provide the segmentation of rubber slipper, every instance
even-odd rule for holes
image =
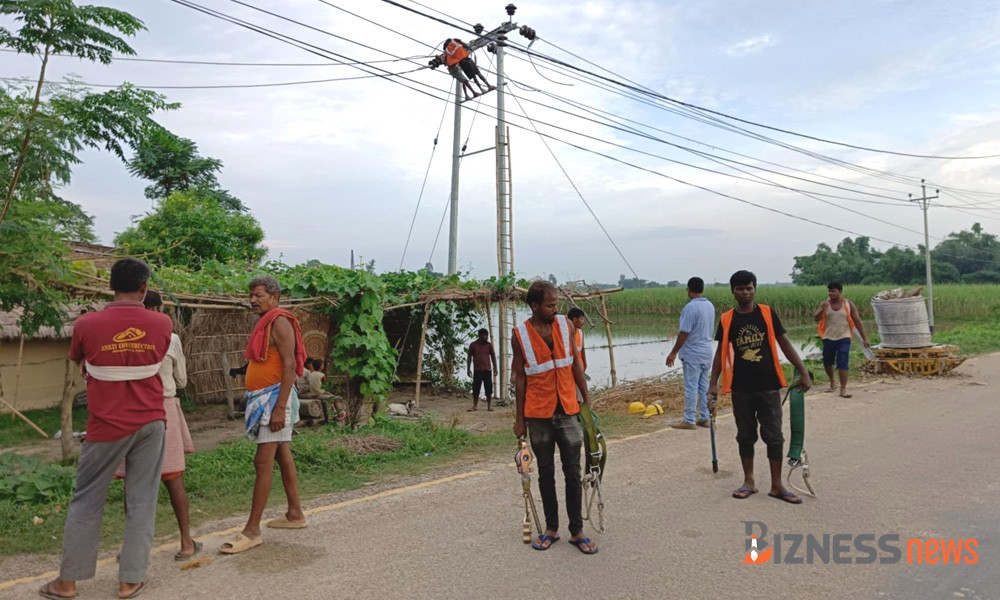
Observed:
[[[532,548],[539,551],[544,551],[550,548],[553,544],[557,542],[561,539],[558,535],[556,536],[551,536],[546,534],[542,534],[536,542],[532,542],[531,545]],[[546,541],[550,542],[548,546],[544,546],[539,543]]]
[[[51,600],[68,600],[76,597],[76,594],[70,595],[69,596],[61,595],[51,591],[51,582],[44,584],[44,586],[38,590],[39,595],[43,597],[47,598]]]
[[[227,549],[224,544],[218,551],[223,554],[237,554],[259,546],[263,543],[261,538],[251,539],[241,533],[228,542],[229,546]]]
[[[128,599],[134,598],[138,596],[144,588],[147,582],[142,582],[134,591],[129,594],[125,596],[118,595],[118,597],[123,600]]]
[[[174,561],[185,561],[191,558],[195,555],[201,550],[203,546],[202,542],[195,541],[193,551],[190,553],[185,553],[183,550],[176,553],[174,557]]]
[[[803,500],[792,492],[787,490],[781,494],[776,494],[768,493],[769,496],[776,498],[788,503],[795,504],[802,504]]]
[[[742,486],[732,493],[732,497],[739,499],[745,499],[752,495],[757,493],[758,489]]]
[[[577,548],[581,552],[588,555],[596,554],[600,550],[596,547],[591,545],[591,540],[588,538],[580,538],[575,540],[571,539],[570,538],[569,543]],[[590,546],[590,550],[585,550],[583,547],[584,544]]]
[[[265,525],[270,528],[281,529],[302,529],[308,527],[308,521],[303,521],[297,522],[288,520],[285,516],[270,520]]]

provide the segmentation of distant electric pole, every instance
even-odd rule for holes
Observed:
[[[922,193],[920,198],[914,198],[912,194],[908,194],[910,202],[919,202],[921,206],[923,214],[925,241],[925,256],[926,282],[928,294],[928,305],[929,327],[933,334],[934,328],[933,293],[932,271],[929,241],[928,212],[930,201],[938,198],[939,190],[935,190],[935,196],[927,196],[926,189],[925,180],[921,178],[921,187]]]

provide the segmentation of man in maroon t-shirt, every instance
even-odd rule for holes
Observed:
[[[478,339],[470,344],[467,355],[467,371],[469,376],[473,378],[473,406],[468,411],[477,411],[480,388],[485,387],[487,410],[492,411],[491,407],[493,388],[493,374],[496,370],[497,363],[494,348],[488,340],[490,332],[486,329],[480,329],[478,333]]]
[[[110,281],[116,299],[100,311],[82,315],[75,323],[69,358],[80,364],[86,377],[89,415],[86,436],[81,451],[75,488],[66,519],[59,577],[42,587],[39,593],[48,598],[70,598],[76,595],[76,582],[95,576],[101,525],[108,488],[118,465],[124,458],[129,475],[125,482],[126,501],[128,508],[119,569],[119,598],[132,597],[144,586],[152,543],[159,482],[163,456],[165,418],[162,382],[158,374],[161,363],[169,347],[172,325],[170,318],[162,313],[146,310],[142,304],[151,272],[145,262],[127,257],[112,265]]]

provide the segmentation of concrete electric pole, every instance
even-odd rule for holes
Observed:
[[[908,194],[911,202],[919,202],[923,212],[923,216],[925,240],[925,247],[924,251],[925,257],[926,281],[928,296],[928,306],[929,328],[933,334],[934,328],[933,293],[932,274],[932,267],[929,243],[928,212],[930,201],[938,198],[939,190],[935,190],[935,196],[927,196],[926,189],[925,180],[921,179],[921,186],[922,193],[920,198],[914,198],[912,194]]]

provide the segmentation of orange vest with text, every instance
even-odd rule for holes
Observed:
[[[579,413],[579,404],[576,398],[576,389],[573,374],[573,367],[575,352],[570,336],[570,324],[564,316],[558,314],[552,325],[553,348],[550,350],[547,344],[537,332],[528,320],[518,325],[514,331],[516,340],[520,345],[524,362],[524,369],[527,380],[524,413],[525,418],[550,418],[555,414],[556,402],[560,402],[565,414],[572,415]]]
[[[729,393],[732,388],[734,355],[729,340],[729,332],[735,308],[723,313],[720,319],[722,331],[721,354],[722,382],[722,394]],[[760,310],[767,329],[768,340],[777,376],[782,387],[787,385],[780,363],[777,344],[770,307],[762,304],[757,304]]]
[[[850,305],[849,301],[845,299],[842,299],[842,309],[845,313],[850,333],[853,334],[855,327],[851,314]],[[818,323],[818,333],[821,338],[824,334],[826,329],[826,310],[824,310],[821,319]]]

